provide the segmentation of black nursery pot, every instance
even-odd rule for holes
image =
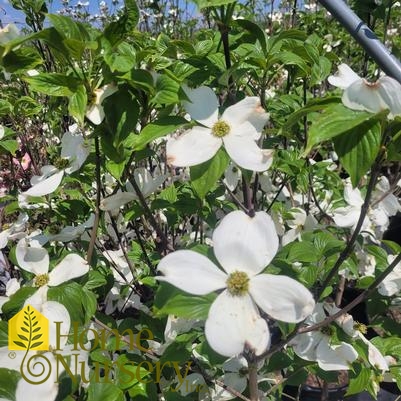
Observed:
[[[401,392],[396,383],[390,382],[381,382],[380,385],[381,389],[382,389],[395,395],[401,395]]]
[[[302,385],[301,387],[288,385],[284,387],[282,397],[282,401],[294,401],[294,399],[299,399],[299,401],[322,401],[322,389],[318,387],[314,387],[306,385]],[[347,389],[347,385],[339,387],[329,388],[328,391],[327,401],[342,401]]]

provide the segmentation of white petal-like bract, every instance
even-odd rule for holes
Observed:
[[[256,212],[254,217],[251,217],[242,211],[234,211],[225,216],[213,233],[214,252],[217,259],[227,273],[231,273],[235,271],[244,271],[251,275],[255,275],[264,269],[271,261],[275,255],[278,249],[278,237],[275,228],[274,223],[269,215],[264,212]]]
[[[185,109],[190,115],[192,119],[206,126],[207,127],[211,128],[218,119],[218,106],[219,106],[216,95],[211,88],[204,86],[199,87],[195,89],[191,89],[183,85],[183,89],[186,95],[191,101],[183,101],[182,103]]]
[[[49,255],[46,249],[41,247],[35,247],[29,246],[28,242],[23,237],[18,243],[16,247],[16,257],[19,267],[23,269],[36,275],[44,274],[48,273],[49,265]]]
[[[209,345],[218,353],[225,356],[231,356],[239,354],[244,351],[245,346],[253,350],[257,356],[263,352],[270,346],[270,335],[266,321],[260,317],[258,310],[249,295],[241,296],[231,296],[226,289],[224,292],[219,295],[210,308],[208,317],[205,326],[205,332]]]
[[[169,254],[162,259],[158,266],[158,270],[165,275],[156,277],[160,281],[165,281],[177,287],[186,292],[196,295],[204,295],[214,291],[225,287],[227,276],[205,256],[190,250],[180,250]]]
[[[289,277],[281,275],[261,274],[251,278],[250,282],[249,291],[256,304],[265,312],[275,319],[287,322],[295,323],[304,320],[307,316],[311,314],[315,306],[315,302],[313,296],[307,288],[297,281]]]
[[[89,265],[80,255],[72,253],[67,255],[49,274],[49,286],[56,286],[60,284],[70,280],[81,276],[87,273],[89,269]]]
[[[212,158],[218,151],[222,144],[222,140],[219,138],[212,135],[210,129],[198,126],[197,126],[185,132],[177,138],[170,138],[167,142],[166,149],[167,159],[167,163],[176,167],[188,167],[200,164]]]

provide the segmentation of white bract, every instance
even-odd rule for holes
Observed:
[[[0,44],[4,44],[12,40],[17,39],[20,35],[19,29],[15,26],[17,25],[10,23],[12,24],[8,24],[5,28],[0,29]]]
[[[310,214],[306,214],[305,210],[298,208],[293,208],[289,211],[293,218],[285,222],[291,228],[284,235],[282,238],[282,245],[286,245],[291,242],[295,241],[297,239],[301,240],[301,233],[308,231],[312,231],[316,228],[318,224],[316,219]]]
[[[375,113],[388,109],[390,111],[389,118],[393,118],[398,115],[401,115],[401,84],[393,78],[386,76],[381,76],[374,84],[359,76],[346,64],[339,65],[337,75],[329,76],[328,80],[331,85],[344,89],[342,100],[343,104],[347,107],[354,110],[363,110]]]
[[[88,220],[83,223],[79,224],[75,226],[69,226],[63,227],[59,233],[55,234],[48,234],[44,236],[44,244],[48,241],[52,241],[69,242],[82,236],[85,232],[85,231],[93,226],[95,218],[95,215],[92,213],[88,219]]]
[[[8,241],[11,240],[19,239],[25,236],[25,230],[26,224],[29,218],[26,213],[20,213],[17,220],[8,228],[0,232],[0,250],[7,246]]]
[[[389,218],[401,210],[400,204],[396,196],[392,192],[388,181],[386,177],[381,177],[377,184],[372,196],[372,201],[364,220],[362,227],[362,231],[367,231],[374,235],[375,231],[377,235],[382,234],[387,228],[389,224]],[[353,188],[351,183],[347,181],[344,188],[344,199],[348,205],[344,207],[340,207],[332,210],[332,216],[337,226],[342,227],[350,227],[354,229],[359,219],[364,200],[358,188]]]
[[[272,219],[264,212],[257,212],[253,218],[240,211],[234,211],[225,216],[213,233],[214,255],[225,271],[219,268],[205,256],[190,250],[179,250],[164,257],[157,268],[165,275],[157,279],[169,283],[191,294],[202,295],[223,289],[211,305],[205,327],[206,338],[213,349],[222,355],[233,356],[243,352],[245,347],[249,348],[259,355],[265,351],[270,343],[270,335],[266,320],[261,317],[257,306],[273,318],[287,322],[300,322],[312,312],[315,303],[311,294],[304,286],[295,280],[281,275],[259,274],[272,260],[278,250],[278,239]]]
[[[259,97],[247,97],[234,105],[227,108],[219,119],[218,112],[218,100],[212,89],[203,86],[196,89],[183,88],[191,102],[183,102],[184,107],[192,119],[203,125],[194,127],[177,138],[170,138],[167,143],[167,163],[177,167],[185,167],[197,165],[211,159],[223,144],[231,159],[240,167],[254,171],[266,171],[272,163],[272,151],[260,149],[256,142],[261,136],[262,130],[268,119],[268,115],[262,108]]]
[[[138,186],[142,195],[146,198],[156,191],[161,184],[166,180],[167,176],[163,174],[157,173],[153,176],[145,167],[135,169],[133,178]],[[115,194],[103,199],[100,204],[100,209],[106,211],[113,211],[118,209],[125,204],[138,199],[138,196],[134,189],[133,185],[128,181],[126,185],[127,192],[122,192],[120,191]]]
[[[95,89],[93,96],[93,100],[91,104],[87,108],[86,116],[93,124],[98,125],[102,122],[105,116],[104,110],[102,106],[103,100],[118,91],[118,87],[113,84],[109,84],[99,88]]]
[[[355,339],[360,339],[367,345],[368,349],[368,359],[370,364],[374,367],[379,369],[383,371],[386,371],[390,368],[386,359],[381,353],[362,333],[358,328],[358,327],[365,331],[366,327],[354,321],[353,317],[349,314],[345,313],[337,318],[335,321],[343,330],[347,334],[351,337]],[[326,304],[325,309],[332,315],[340,311],[339,308],[331,304]]]
[[[378,291],[381,295],[388,296],[393,296],[401,291],[401,262],[399,262],[387,277],[380,283],[378,287]],[[393,255],[388,255],[387,259],[389,264],[393,262],[396,257]]]
[[[40,287],[41,293],[43,292],[43,297],[46,297],[47,288],[49,287],[57,286],[74,278],[79,277],[87,273],[89,269],[89,265],[82,257],[77,254],[69,254],[56,266],[49,272],[49,255],[46,249],[39,246],[34,247],[29,245],[28,241],[25,239],[21,239],[16,246],[16,257],[19,267],[35,275],[34,284],[36,287]]]
[[[353,188],[351,182],[346,182],[344,189],[344,199],[347,204],[347,206],[337,208],[332,211],[332,216],[335,222],[338,227],[350,227],[354,230],[359,219],[361,211],[361,208],[364,202],[360,190],[357,188]],[[367,230],[371,227],[371,223],[367,215],[365,218],[362,227],[362,231]]]
[[[325,327],[319,330],[308,332],[297,335],[291,343],[296,354],[303,359],[310,361],[316,361],[321,369],[328,371],[335,370],[346,370],[350,369],[350,365],[359,355],[352,346],[342,341],[338,344],[331,344],[330,327]],[[326,317],[323,306],[321,303],[317,304],[313,313],[306,321],[310,326],[323,321]]]
[[[65,132],[62,139],[61,161],[66,163],[67,166],[63,168],[58,168],[52,165],[47,165],[42,167],[41,170],[42,175],[38,176],[33,176],[31,179],[31,188],[21,194],[19,198],[20,204],[24,202],[28,196],[33,196],[35,197],[47,195],[55,191],[59,186],[65,173],[70,174],[80,169],[89,154],[90,150],[86,144],[83,135],[77,131],[77,125],[71,126],[69,131]]]

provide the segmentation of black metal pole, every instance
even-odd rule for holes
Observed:
[[[392,77],[401,83],[401,62],[394,56],[390,52],[377,37],[373,31],[355,14],[343,0],[318,0],[349,32],[355,39],[375,61],[382,70],[388,75]]]

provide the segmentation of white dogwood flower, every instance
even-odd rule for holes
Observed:
[[[302,232],[313,231],[317,227],[318,223],[314,216],[311,214],[306,214],[305,210],[300,208],[292,208],[289,212],[293,218],[287,220],[286,223],[290,228],[282,237],[282,244],[283,246],[298,239],[300,240]]]
[[[20,34],[19,30],[15,24],[12,23],[7,25],[4,28],[0,29],[0,44],[4,44],[12,40],[17,39],[20,35]]]
[[[379,112],[386,109],[390,110],[389,118],[393,118],[398,115],[401,115],[401,84],[394,79],[388,76],[382,76],[375,82],[370,82],[359,76],[346,64],[341,64],[338,68],[338,74],[328,77],[328,82],[332,85],[345,90],[341,99],[345,106],[354,110],[364,110],[375,113]]]
[[[9,240],[13,240],[21,238],[26,235],[25,230],[26,224],[29,218],[26,213],[20,213],[16,221],[11,225],[7,228],[0,232],[0,249],[6,247]]]
[[[380,283],[378,287],[378,291],[381,295],[388,296],[393,296],[401,291],[401,263],[398,263],[388,276]],[[396,257],[393,255],[388,255],[387,258],[389,265],[393,262]]]
[[[257,212],[253,218],[241,211],[234,211],[225,216],[213,233],[214,255],[225,271],[219,268],[205,256],[190,250],[180,250],[169,254],[160,261],[158,268],[164,275],[158,279],[169,283],[186,292],[197,295],[204,295],[214,291],[223,289],[211,305],[205,327],[206,338],[213,349],[222,355],[231,356],[241,353],[246,346],[252,349],[259,355],[270,345],[270,335],[266,321],[261,317],[257,306],[274,319],[289,322],[300,322],[312,312],[315,303],[311,294],[303,285],[291,278],[281,275],[259,274],[272,260],[278,250],[278,237],[272,220],[266,212]]]
[[[349,314],[345,313],[337,318],[335,321],[341,327],[343,331],[351,337],[355,339],[359,339],[367,345],[368,349],[368,359],[370,364],[374,367],[383,371],[386,371],[390,368],[386,359],[376,346],[375,346],[365,337],[361,331],[365,331],[366,327],[354,321],[353,317]],[[333,304],[326,304],[325,308],[331,316],[341,310]]]
[[[77,254],[72,253],[65,256],[63,260],[50,271],[49,270],[49,254],[45,248],[38,246],[29,246],[28,241],[24,238],[19,241],[16,247],[16,259],[20,268],[35,275],[34,281],[34,285],[41,288],[40,289],[57,286],[74,278],[79,277],[87,273],[89,269],[89,265],[82,257]]]
[[[323,327],[323,329],[304,333],[297,335],[291,343],[296,354],[303,359],[310,361],[316,361],[321,369],[328,371],[335,370],[346,370],[350,369],[350,365],[359,355],[352,346],[342,341],[338,344],[331,344],[330,327]],[[313,314],[305,320],[308,325],[313,325],[324,320],[326,316],[323,305],[317,303]]]
[[[91,104],[87,108],[86,116],[93,124],[98,125],[102,122],[105,117],[104,110],[102,104],[105,98],[106,98],[118,91],[118,87],[113,84],[109,84],[99,88],[95,89],[93,95],[93,100]]]
[[[156,191],[168,176],[157,171],[154,176],[144,167],[140,167],[134,170],[133,178],[138,186],[142,195],[146,198]],[[113,211],[118,209],[125,204],[138,199],[138,196],[132,184],[128,181],[126,185],[127,192],[118,191],[116,194],[104,198],[100,203],[100,209],[106,211]]]
[[[272,151],[259,148],[256,142],[260,137],[262,130],[268,119],[268,115],[262,108],[259,97],[247,97],[234,105],[227,108],[219,119],[218,100],[213,90],[208,87],[203,86],[196,89],[183,88],[191,102],[183,102],[184,107],[192,119],[203,125],[194,127],[177,138],[170,138],[167,143],[167,163],[177,167],[185,167],[197,165],[211,159],[223,144],[231,159],[240,167],[254,171],[266,171],[272,163]]]
[[[47,165],[42,167],[41,170],[42,175],[31,177],[31,183],[32,187],[20,195],[20,203],[24,201],[29,196],[33,196],[35,197],[47,195],[55,191],[60,184],[65,173],[70,174],[80,169],[89,154],[90,150],[86,144],[83,135],[78,130],[76,125],[72,125],[68,131],[64,133],[61,143],[62,143],[60,166]]]

